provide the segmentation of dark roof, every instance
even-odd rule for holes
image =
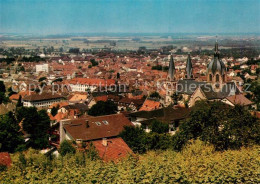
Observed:
[[[141,123],[145,124],[149,124],[152,120],[156,119],[167,123],[170,123],[175,120],[180,120],[185,118],[188,117],[189,113],[191,110],[191,108],[180,108],[182,107],[176,108],[171,107],[173,106],[168,106],[168,107],[155,110],[151,111],[140,111],[132,113],[127,116],[132,117],[137,117],[146,119]]]
[[[62,96],[55,93],[56,94],[49,93],[43,92],[45,93],[38,94],[34,94],[27,96],[22,99],[25,101],[38,101],[49,100],[54,99],[63,98]]]
[[[177,90],[176,92],[178,93],[191,95],[198,87],[203,85],[207,83],[205,82],[203,82],[197,81],[193,79],[182,79],[184,80],[179,80],[177,84]]]
[[[82,103],[76,103],[76,104],[64,106],[64,108],[68,110],[71,109],[79,109],[81,111],[87,111],[88,110],[88,106],[86,104]]]
[[[215,91],[212,86],[211,84],[206,84],[201,86],[201,89],[205,95],[208,100],[219,99],[223,99],[223,98],[237,94],[241,93],[237,87],[234,82],[230,82],[225,84],[224,85],[220,90],[219,92]]]
[[[94,117],[90,117],[73,120],[72,120],[70,124],[65,124],[64,127],[70,136],[72,136],[74,140],[79,139],[81,139],[87,141],[100,139],[105,138],[114,137],[118,136],[120,132],[124,129],[124,126],[133,126],[133,124],[122,114],[114,114],[112,115],[100,116]],[[108,123],[107,125],[102,121],[107,121]],[[89,127],[87,127],[87,123],[86,122],[88,119],[88,123]],[[98,122],[101,124],[96,124],[96,122]]]

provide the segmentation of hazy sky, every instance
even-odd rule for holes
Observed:
[[[260,0],[0,0],[0,32],[5,33],[34,33],[38,34],[75,33],[106,32],[141,33],[260,33]]]

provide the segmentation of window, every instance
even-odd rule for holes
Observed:
[[[100,122],[96,122],[95,121],[96,125],[101,126],[101,123]]]
[[[219,74],[217,74],[216,77],[216,82],[219,82]]]
[[[212,81],[212,74],[209,75],[209,80]]]
[[[109,124],[108,121],[105,120],[101,121],[105,124],[103,125],[108,125]]]

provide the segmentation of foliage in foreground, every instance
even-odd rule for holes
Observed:
[[[168,150],[164,151],[150,151],[143,155],[130,156],[126,159],[115,163],[111,162],[105,163],[99,160],[92,161],[83,155],[83,153],[77,153],[74,155],[66,155],[65,157],[53,158],[52,159],[40,154],[33,150],[29,150],[24,158],[17,153],[13,156],[13,166],[6,171],[3,171],[0,176],[0,180],[4,183],[82,183],[259,183],[259,165],[260,159],[259,155],[260,147],[256,146],[249,148],[241,148],[241,150],[230,150],[222,152],[218,152],[214,151],[214,147],[205,145],[202,141],[196,141],[186,146],[181,152],[176,152]]]

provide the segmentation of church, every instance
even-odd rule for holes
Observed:
[[[234,82],[227,82],[227,70],[225,64],[222,62],[218,48],[218,43],[216,40],[214,53],[214,57],[208,65],[207,70],[206,77],[207,81],[203,82],[204,81],[196,81],[193,76],[192,68],[192,64],[190,55],[189,54],[186,63],[185,77],[182,79],[178,79],[178,75],[177,77],[176,74],[173,56],[171,55],[169,66],[169,69],[167,77],[167,83],[166,81],[167,87],[166,94],[165,103],[168,104],[172,102],[171,97],[173,94],[182,95],[183,99],[188,102],[189,107],[195,105],[196,101],[200,100],[219,101],[225,99],[226,97],[240,94],[239,90]]]

